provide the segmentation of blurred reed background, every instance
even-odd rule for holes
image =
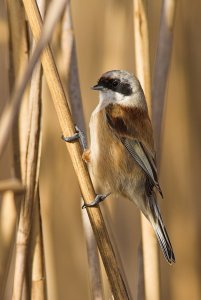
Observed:
[[[174,31],[173,50],[166,97],[162,137],[160,179],[164,197],[160,204],[166,225],[172,242],[176,257],[176,264],[169,267],[160,253],[161,279],[161,299],[166,300],[197,300],[201,299],[201,265],[200,260],[201,242],[200,233],[201,225],[200,221],[201,205],[200,199],[201,157],[201,109],[199,88],[201,75],[201,42],[200,35],[201,21],[200,16],[201,4],[199,0],[190,1],[185,0],[177,2]],[[42,108],[43,112],[42,127],[42,148],[39,181],[45,260],[48,300],[90,299],[89,278],[86,247],[81,215],[80,192],[72,164],[61,139],[61,131],[44,77],[43,80]],[[133,2],[129,0],[120,1],[116,0],[88,1],[73,0],[71,4],[77,52],[79,76],[86,125],[88,129],[89,118],[98,101],[98,95],[89,89],[103,72],[112,69],[125,69],[131,72],[135,71],[134,56],[133,8]],[[136,296],[137,276],[137,253],[141,235],[139,212],[131,202],[118,199],[112,199],[101,204],[109,210],[110,216],[109,222],[119,251],[132,295]],[[7,271],[6,265],[11,255],[19,201],[14,202],[12,193],[7,192],[2,194],[0,202],[0,286],[5,285],[4,278]],[[0,109],[2,114],[5,103],[5,99],[9,98],[11,87],[9,83],[9,33],[6,3],[2,0],[0,4]],[[161,1],[152,1],[148,0],[148,14],[150,41],[151,74],[153,74],[160,20]],[[13,156],[12,146],[10,142],[0,162],[0,179],[6,179],[12,176]],[[61,30],[60,21],[54,32],[51,44],[58,67],[62,75]],[[6,287],[5,300],[11,299],[12,274],[13,266]],[[106,290],[106,299],[111,299],[110,293]]]

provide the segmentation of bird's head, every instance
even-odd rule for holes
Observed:
[[[126,71],[122,70],[114,70],[106,72],[102,75],[97,84],[92,87],[92,89],[100,91],[100,100],[101,108],[103,108],[110,104],[118,104],[126,106],[134,106],[140,107],[146,109],[146,103],[143,91],[140,84],[139,80],[132,74]]]

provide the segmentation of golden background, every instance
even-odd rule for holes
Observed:
[[[170,266],[166,263],[160,253],[162,300],[201,300],[201,261],[200,257],[201,247],[201,202],[200,198],[201,188],[201,95],[200,91],[201,69],[201,1],[197,0],[192,1],[182,0],[177,3],[174,32],[173,50],[167,90],[164,122],[163,126],[160,180],[165,199],[160,201],[162,212],[174,249],[176,257],[176,265]],[[40,189],[48,295],[48,299],[52,300],[81,299],[90,299],[87,259],[85,240],[82,226],[80,193],[75,174],[65,146],[60,137],[61,132],[50,96],[46,89],[43,99],[43,135],[40,178],[39,185]],[[86,124],[88,128],[90,116],[98,101],[98,94],[90,89],[104,71],[114,69],[124,69],[134,72],[134,59],[133,6],[132,1],[105,0],[99,1],[85,1],[75,0],[71,3],[77,50],[80,83]],[[110,224],[120,253],[131,292],[134,297],[136,292],[137,251],[140,240],[140,222],[139,213],[132,203],[118,199],[112,199],[107,203],[102,203],[101,207],[108,205],[111,216]],[[153,73],[160,19],[161,1],[149,1],[148,12],[149,22],[151,69]],[[7,96],[7,80],[4,73],[7,69],[5,60],[8,34],[5,16],[0,12],[0,89],[2,99]],[[10,217],[3,214],[2,207],[6,204],[1,202],[0,210],[0,274],[3,275],[2,261],[11,242],[11,231],[7,230],[6,224],[14,220],[14,214]],[[9,174],[8,162],[5,158],[1,165],[1,178],[7,178]],[[5,153],[5,157],[9,158],[9,153]]]

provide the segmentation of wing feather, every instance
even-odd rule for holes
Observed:
[[[156,170],[156,165],[155,167],[153,158],[148,155],[148,151],[145,150],[145,146],[140,142],[136,139],[120,138],[120,139],[122,143],[130,154],[146,174],[151,182],[158,190],[162,197],[163,197],[163,195],[160,187],[158,181]]]
[[[163,195],[158,181],[157,170],[154,157],[149,152],[146,148],[143,142],[138,139],[131,134],[132,130],[130,129],[129,131],[128,126],[126,120],[120,117],[112,118],[112,116],[108,113],[106,113],[106,118],[109,126],[112,130],[117,138],[119,139],[132,157],[139,166],[140,166],[147,176],[150,187],[151,187],[155,186],[163,198]]]

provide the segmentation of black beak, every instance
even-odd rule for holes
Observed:
[[[101,85],[97,84],[93,86],[92,85],[91,89],[96,90],[100,90],[100,91],[104,89],[105,88]]]

